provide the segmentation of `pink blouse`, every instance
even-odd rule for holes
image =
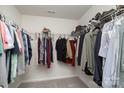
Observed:
[[[0,30],[2,37],[3,46],[4,50],[8,48],[8,46],[7,35],[6,34],[4,25],[5,23],[0,20]]]

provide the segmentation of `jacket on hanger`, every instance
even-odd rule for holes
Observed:
[[[100,29],[94,29],[94,30],[87,33],[84,38],[84,42],[82,52],[82,58],[81,56],[82,60],[81,58],[83,69],[84,70],[86,62],[87,62],[88,68],[91,73],[95,73],[94,72],[95,65],[94,67],[95,64],[94,59],[94,48],[96,40],[96,36],[99,30]]]
[[[57,56],[57,60],[64,62],[66,61],[66,54],[67,50],[66,45],[67,40],[64,38],[60,38],[62,39],[57,39],[56,44],[56,48]]]
[[[72,66],[75,66],[75,57],[76,49],[75,42],[74,38],[70,37],[67,41],[67,52],[66,59],[66,63],[72,64]]]

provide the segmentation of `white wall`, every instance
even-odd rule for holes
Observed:
[[[98,12],[102,13],[103,11],[107,11],[113,8],[114,10],[116,6],[114,5],[94,5],[79,19],[79,24],[82,25],[87,25],[90,19],[91,20]]]
[[[41,32],[44,27],[48,27],[52,32],[53,33],[69,33],[74,30],[76,25],[78,24],[77,21],[77,20],[62,19],[58,18],[45,17],[37,16],[33,16],[23,15],[22,18],[22,26],[28,30],[28,31],[33,32]]]
[[[21,24],[21,15],[17,9],[16,10],[15,6],[11,5],[0,5],[0,13],[4,14],[7,18],[15,22],[19,25]]]
[[[37,40],[34,40],[32,41],[33,55],[32,59],[31,64],[27,69],[26,73],[22,76],[22,80],[25,81],[33,81],[42,80],[46,80],[54,78],[60,78],[64,77],[73,76],[75,75],[75,70],[76,72],[75,68],[70,65],[64,64],[59,63],[56,59],[56,54],[55,47],[56,39],[60,36],[56,36],[55,35],[53,44],[54,52],[53,50],[54,58],[54,63],[53,63],[51,68],[49,70],[48,68],[43,66],[44,65],[38,65],[37,62]],[[78,25],[78,21],[74,20],[65,19],[55,18],[45,17],[37,16],[33,16],[23,15],[22,18],[22,26],[26,29],[28,30],[26,31],[33,33],[37,32],[41,32],[44,27],[48,27],[52,32],[53,33],[57,33],[61,34],[62,33],[67,34],[65,33],[69,34],[76,28],[74,27]]]

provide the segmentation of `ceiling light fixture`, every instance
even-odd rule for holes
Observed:
[[[48,10],[48,13],[55,14],[57,12],[53,10]]]

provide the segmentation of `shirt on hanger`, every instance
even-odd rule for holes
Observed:
[[[11,34],[6,24],[4,22],[3,25],[5,29],[6,37],[7,35],[8,47],[5,49],[10,49],[14,48],[14,42],[12,38]]]
[[[94,49],[96,38],[97,32],[98,34],[99,29],[94,29],[96,30],[87,33],[84,38],[84,42],[82,52],[82,58],[81,56],[82,59],[81,60],[83,68],[83,70],[84,70],[86,62],[88,63],[88,68],[92,74],[93,73],[94,73],[95,64],[94,59]]]
[[[119,80],[119,79],[117,71],[119,68],[118,58],[119,56],[118,57],[119,53],[118,55],[119,49],[119,34],[120,30],[119,29],[119,25],[116,24],[117,21],[114,21],[110,22],[104,25],[102,33],[101,48],[100,46],[99,56],[103,57],[104,59],[105,57],[105,64],[103,68],[103,79],[102,83],[103,87],[117,87],[119,83],[118,84]]]
[[[2,37],[3,47],[5,49],[9,48],[8,47],[8,44],[7,35],[5,31],[4,22],[3,23],[0,19],[0,29]]]

